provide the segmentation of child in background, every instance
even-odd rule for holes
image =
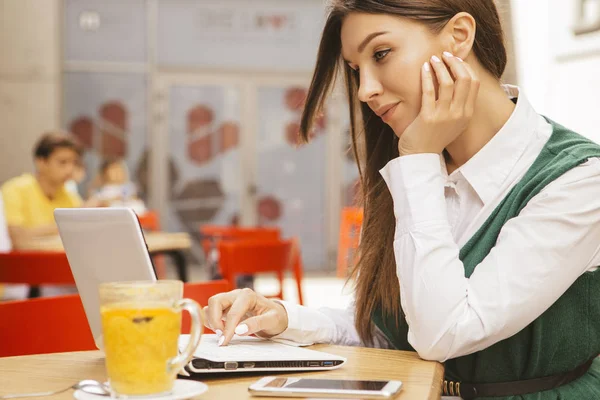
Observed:
[[[144,204],[137,196],[137,190],[135,184],[130,181],[128,167],[122,159],[115,158],[104,160],[101,166],[95,183],[97,188],[94,194],[102,206],[113,207],[129,207],[139,214],[143,213],[147,210]]]
[[[82,160],[79,160],[75,166],[74,171],[73,169],[72,179],[71,179],[65,183],[65,186],[68,191],[74,194],[76,194],[82,197],[78,186],[85,180],[86,176],[86,168]]]

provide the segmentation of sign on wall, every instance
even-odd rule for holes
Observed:
[[[163,0],[159,2],[157,35],[158,45],[158,62],[160,66],[168,66],[204,68],[250,69],[274,71],[301,71],[312,70],[324,21],[325,13],[322,0],[308,0],[288,2],[267,0],[224,0],[220,2],[201,2],[194,0]]]

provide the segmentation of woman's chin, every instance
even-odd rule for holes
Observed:
[[[392,120],[389,121],[388,125],[394,132],[397,137],[401,137],[408,127],[415,121],[416,117],[412,118],[407,118],[405,114],[403,119],[399,119],[401,118],[396,118]]]
[[[408,125],[399,121],[388,121],[390,122],[386,124],[392,129],[396,136],[400,138],[406,129]]]

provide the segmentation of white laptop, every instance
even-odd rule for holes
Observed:
[[[55,209],[54,214],[59,232],[97,347],[101,349],[102,339],[98,288],[99,284],[104,282],[156,280],[156,276],[136,214],[130,208],[71,208],[67,209]],[[203,335],[201,343],[195,353],[195,357],[185,369],[190,374],[199,374],[221,372],[292,371],[315,370],[325,370],[338,368],[347,361],[343,357],[273,341],[249,337],[235,337],[229,346],[218,347],[216,335]],[[188,340],[187,335],[181,335],[180,344],[184,344]]]

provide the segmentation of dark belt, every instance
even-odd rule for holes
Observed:
[[[583,376],[589,370],[594,358],[571,371],[551,376],[539,378],[509,382],[489,383],[466,383],[444,380],[442,394],[445,396],[460,396],[462,399],[469,400],[482,397],[504,397],[522,395],[532,393],[536,393],[552,389],[569,383]]]

